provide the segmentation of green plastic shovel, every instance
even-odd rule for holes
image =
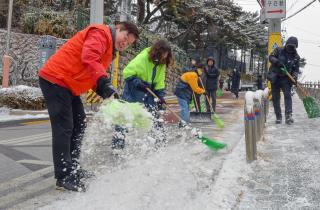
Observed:
[[[223,143],[217,141],[213,139],[211,139],[205,136],[199,135],[197,135],[197,138],[204,144],[209,148],[213,150],[217,150],[225,148],[227,145]],[[167,109],[181,121],[183,121],[180,117],[179,115],[178,115],[165,104],[166,108]],[[159,99],[159,97],[152,91],[148,88],[147,87],[147,91],[156,98]]]
[[[303,96],[302,102],[303,100],[304,107],[307,113],[309,119],[310,118],[315,118],[320,117],[320,108],[315,98],[311,97],[305,89],[304,87],[303,87],[296,81],[294,79],[290,74],[288,71],[286,66],[284,64],[284,67],[280,69],[289,77],[289,79],[294,83],[295,83],[301,92]]]

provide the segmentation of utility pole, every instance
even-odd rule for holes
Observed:
[[[9,85],[9,72],[11,60],[11,58],[9,55],[11,29],[12,18],[13,0],[10,0],[9,3],[8,13],[7,30],[6,45],[5,54],[3,57],[3,73],[2,86],[3,88],[7,88]]]
[[[102,0],[90,0],[90,24],[103,24],[104,8],[104,1]]]
[[[120,14],[120,21],[127,21],[131,19],[131,1],[133,0],[121,0],[121,3],[118,11]]]
[[[127,21],[129,21],[131,18],[131,1],[133,0],[121,0],[120,6],[118,8],[118,12],[120,15],[120,22]],[[119,59],[120,57],[119,52],[116,52],[116,56],[112,64],[112,83],[115,88],[118,88],[119,67]]]
[[[286,17],[286,0],[270,0],[266,1],[261,1],[261,5],[262,7],[260,11],[260,21],[262,22],[266,22],[266,20],[269,24],[268,29],[268,56],[272,53],[275,48],[280,47],[282,46],[281,27],[281,19]],[[268,87],[270,91],[271,89],[271,84],[272,83],[268,82]],[[271,99],[271,94],[269,94],[269,99]],[[268,63],[268,68],[270,67],[270,63]]]

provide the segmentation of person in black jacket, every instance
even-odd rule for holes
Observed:
[[[258,75],[257,80],[257,88],[258,90],[262,90],[263,88],[263,82],[262,75]]]
[[[231,88],[231,92],[235,94],[235,95],[238,100],[239,95],[239,91],[241,76],[239,69],[238,67],[238,69],[234,69],[233,73],[232,74],[231,80],[232,80]]]
[[[215,61],[213,57],[208,57],[207,61],[207,65],[204,69],[203,76],[202,74],[202,79],[206,93],[207,94],[209,99],[211,98],[213,111],[215,111],[216,105],[216,93],[218,86],[218,82],[220,74],[219,70],[215,67]],[[210,107],[208,101],[206,99],[206,106],[207,112],[211,112]]]
[[[295,80],[297,80],[299,73],[299,65],[300,57],[297,52],[296,48],[298,48],[298,39],[295,37],[289,37],[284,47],[279,47],[274,50],[269,57],[269,61],[271,62],[270,70],[269,70],[272,74],[272,78],[268,78],[272,85],[272,97],[274,109],[276,117],[276,123],[279,124],[282,122],[282,116],[280,104],[280,90],[282,90],[284,94],[285,110],[285,120],[286,124],[292,124],[294,121],[292,117],[292,105],[291,90],[293,84],[287,76],[281,69],[285,66],[288,70],[288,72],[292,75]]]

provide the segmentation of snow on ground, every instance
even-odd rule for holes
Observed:
[[[24,98],[27,99],[36,99],[42,97],[43,97],[40,88],[27,86],[23,85],[17,85],[19,86],[14,86],[7,88],[0,88],[0,94],[4,94],[2,95],[9,94],[14,94],[19,95]]]
[[[0,122],[10,121],[15,120],[34,119],[44,118],[48,118],[48,114],[45,114],[46,113],[44,110],[44,114],[38,114],[32,114],[32,111],[26,111],[30,113],[30,114],[15,115],[11,114],[10,113],[10,109],[4,108],[5,107],[0,107]],[[22,110],[16,110],[17,112],[20,111],[22,112]]]
[[[228,136],[228,144],[235,146],[218,152],[210,150],[193,136],[191,130],[182,131],[171,127],[167,128],[168,145],[155,150],[154,145],[157,129],[146,135],[133,131],[129,132],[127,140],[128,144],[127,149],[122,153],[112,154],[110,147],[110,141],[112,133],[109,125],[104,125],[102,121],[94,120],[89,123],[84,143],[82,162],[85,167],[95,171],[97,177],[91,181],[86,193],[64,193],[60,195],[56,202],[42,208],[45,209],[112,209],[117,210],[128,209],[136,210],[151,209],[155,210],[172,209],[229,209],[236,205],[237,199],[241,193],[242,180],[246,178],[247,169],[245,160],[244,143],[241,130],[243,126],[239,123],[229,130],[237,129],[241,132],[235,132]]]

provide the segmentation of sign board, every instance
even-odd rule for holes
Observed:
[[[264,0],[263,5],[264,3],[265,12],[264,10],[265,18],[268,19],[278,19],[285,18],[286,16],[286,0]]]
[[[283,46],[282,45],[282,40],[281,33],[279,32],[275,32],[273,33],[269,33],[268,46],[268,55],[270,55],[273,51],[275,48]],[[270,62],[269,65],[270,67]]]
[[[279,32],[272,32],[274,33],[269,33],[268,46],[268,55],[270,55],[273,51],[275,48],[283,46],[282,45],[282,40],[281,33]],[[271,90],[272,89],[270,81],[268,81],[269,95],[268,97],[270,101],[272,99]],[[268,68],[269,70],[271,64],[269,61],[268,64]]]

